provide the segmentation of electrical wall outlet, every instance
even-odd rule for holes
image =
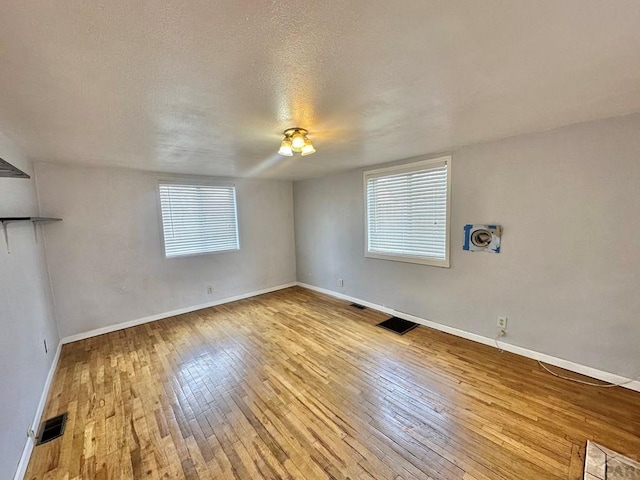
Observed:
[[[34,441],[35,441],[36,437],[36,435],[33,429],[32,428],[28,428],[27,433],[27,437],[30,438]]]
[[[344,286],[344,282],[343,279],[338,279],[338,286],[342,287]]]
[[[507,317],[503,316],[499,316],[498,318],[497,316],[497,327],[502,330],[506,330],[507,326]]]
[[[214,290],[213,286],[209,285],[208,287],[207,285],[207,294],[211,295],[212,293],[213,295]]]

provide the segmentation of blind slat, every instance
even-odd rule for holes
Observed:
[[[163,184],[159,184],[165,249],[165,257],[171,257],[234,250],[238,250],[239,246],[235,187],[225,186]]]
[[[368,251],[375,254],[420,257],[441,260],[446,260],[447,248],[448,164],[433,166],[422,166],[417,170],[383,175],[377,174],[366,177],[367,227]]]

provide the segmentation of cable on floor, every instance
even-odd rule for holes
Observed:
[[[637,380],[640,376],[637,376],[629,380],[619,383],[611,384],[613,383],[608,383],[602,384],[585,381],[578,379],[564,376],[554,372],[551,370],[539,360],[537,360],[538,364],[546,371],[552,375],[559,378],[577,383],[586,385],[591,386],[603,388],[609,388],[627,385]]]
[[[591,382],[586,381],[575,378],[564,376],[554,372],[550,369],[543,363],[539,360],[536,360],[540,367],[550,374],[558,378],[569,381],[581,384],[595,387],[606,388],[610,388],[627,385],[639,379],[640,379],[640,375],[636,376],[631,379],[618,383],[605,383],[603,384]],[[504,352],[504,349],[499,346],[498,339],[503,336],[503,333],[499,331],[494,340],[497,349],[502,353]]]

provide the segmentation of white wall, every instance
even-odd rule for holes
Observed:
[[[0,423],[0,478],[9,479],[13,477],[27,440],[26,432],[32,425],[43,389],[58,343],[58,334],[53,314],[42,242],[36,244],[33,228],[30,222],[8,224],[11,253],[7,253],[6,245],[0,229]],[[39,214],[34,179],[0,178],[0,216],[30,216]],[[4,136],[0,133],[0,157],[29,174],[33,173],[31,165],[23,159],[18,149]],[[49,346],[49,354],[45,353],[43,342],[46,338]]]
[[[298,280],[493,339],[497,315],[509,316],[507,342],[540,352],[628,377],[640,375],[639,341],[640,333],[640,115],[636,114],[466,147],[453,152],[452,173],[452,253],[450,269],[364,258],[362,169],[294,183],[294,197]],[[462,252],[463,227],[467,223],[497,223],[505,226],[501,254]],[[344,288],[337,287],[337,278],[344,278]]]
[[[49,226],[46,232],[46,243],[60,334],[64,337],[251,292],[295,281],[292,188],[291,182],[267,180],[236,180],[241,250],[236,252],[168,259],[164,258],[157,202],[157,181],[169,176],[130,170],[71,166],[39,163],[37,169],[39,196],[46,214],[63,217],[63,222]],[[207,285],[214,286],[214,295],[207,295]]]

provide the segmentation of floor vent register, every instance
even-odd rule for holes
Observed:
[[[403,335],[412,330],[418,326],[418,324],[407,320],[402,319],[398,317],[392,317],[376,325],[400,335]]]

